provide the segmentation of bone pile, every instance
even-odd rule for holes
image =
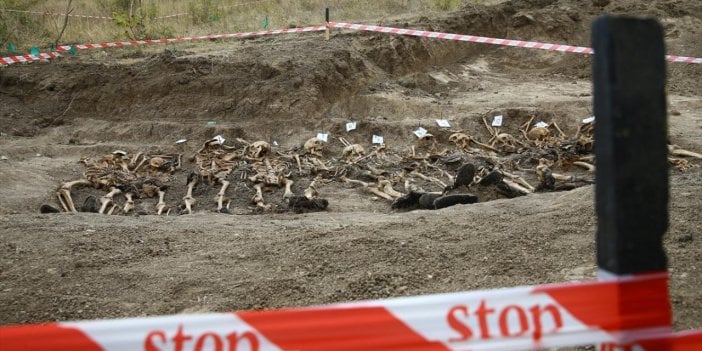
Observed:
[[[555,122],[533,124],[533,116],[514,135],[492,126],[483,118],[489,139],[483,141],[464,130],[439,130],[443,139],[427,132],[403,150],[390,150],[383,144],[366,147],[341,137],[327,142],[312,137],[299,146],[288,149],[273,147],[266,141],[251,142],[238,138],[228,144],[219,136],[206,141],[189,159],[192,168],[183,171],[180,154],[130,154],[119,150],[95,160],[81,159],[86,171],[80,179],[62,183],[57,192],[60,209],[67,212],[77,212],[71,192],[77,188],[91,186],[106,193],[100,197],[88,196],[80,210],[105,214],[128,214],[134,212],[135,200],[159,197],[154,209],[143,213],[167,214],[191,214],[200,209],[229,213],[232,200],[227,194],[231,186],[250,194],[249,209],[262,212],[285,210],[298,212],[326,210],[330,201],[319,196],[320,188],[335,182],[343,187],[359,189],[375,200],[387,202],[393,210],[439,209],[459,204],[469,204],[501,198],[511,198],[542,192],[570,190],[594,182],[595,162],[594,151],[594,122],[583,123],[570,138]],[[698,166],[689,159],[702,159],[702,155],[670,144],[670,165],[678,170],[683,171]],[[186,182],[186,191],[179,203],[168,206],[165,201],[166,190],[180,177]],[[210,205],[198,202],[196,188],[219,189]],[[263,193],[283,191],[279,201],[267,201]],[[41,212],[59,212],[45,204]],[[117,205],[118,194],[124,197],[123,203]],[[338,151],[333,153],[329,150],[332,143]]]

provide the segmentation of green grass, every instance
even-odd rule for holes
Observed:
[[[460,8],[462,1],[475,4],[475,0],[290,0],[100,0],[73,0],[73,14],[108,16],[115,19],[106,20],[71,17],[61,40],[62,43],[81,43],[222,33],[262,30],[264,18],[268,17],[271,29],[322,24],[324,20],[324,7],[329,6],[332,21],[341,21],[367,23],[376,23],[394,18],[418,15],[430,16]],[[0,43],[12,42],[20,52],[25,53],[33,46],[41,47],[44,52],[55,39],[65,19],[61,16],[41,15],[3,11],[3,9],[13,9],[37,11],[45,13],[64,13],[68,0],[0,0]],[[179,13],[189,13],[185,16],[170,18],[160,17]],[[8,53],[4,46],[0,50],[0,55],[4,56]]]

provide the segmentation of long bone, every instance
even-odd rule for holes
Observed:
[[[223,209],[223,203],[225,195],[225,193],[227,189],[230,184],[230,182],[225,179],[219,178],[218,179],[219,181],[222,185],[219,192],[218,191],[215,201],[216,199],[217,205],[217,211],[222,213]]]
[[[700,159],[702,159],[702,154],[697,153],[687,150],[683,149],[676,145],[670,144],[672,145],[668,145],[669,153],[674,156],[683,156],[692,157]]]
[[[109,204],[113,203],[113,197],[118,194],[119,194],[123,191],[115,187],[112,187],[109,192],[109,193],[105,195],[100,198],[101,207],[99,211],[100,214],[104,214],[104,213],[106,209]],[[112,210],[107,214],[111,214]]]
[[[159,188],[158,193],[159,200],[156,206],[157,208],[157,214],[160,215],[162,214],[166,206],[164,199],[165,195],[165,191],[161,188]]]
[[[517,184],[519,184],[527,189],[528,189],[527,193],[531,193],[535,191],[535,188],[532,186],[521,177],[507,172],[503,170],[500,171],[507,177],[511,179]]]
[[[198,183],[198,176],[192,172],[188,177],[187,184],[187,189],[186,196],[182,197],[188,214],[192,214],[192,207],[195,203],[196,200],[193,198],[192,194],[194,186]]]
[[[442,188],[446,188],[447,184],[438,179],[434,177],[427,176],[417,171],[411,171],[408,175],[415,176],[424,180],[429,181],[441,186]]]
[[[390,195],[380,190],[376,187],[368,183],[358,180],[350,179],[342,175],[341,180],[343,182],[359,185],[362,186],[364,190],[377,196],[389,200],[395,199]]]
[[[63,208],[66,212],[77,212],[73,200],[71,196],[71,188],[77,185],[91,185],[92,183],[87,179],[81,179],[73,181],[64,183],[60,186],[57,192],[57,196],[60,203]]]

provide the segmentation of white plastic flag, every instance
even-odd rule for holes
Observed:
[[[450,127],[448,120],[444,119],[437,119],[436,122],[439,127],[446,128]]]
[[[384,144],[384,138],[381,136],[373,135],[372,138],[372,143],[375,144]]]
[[[595,116],[591,116],[589,117],[582,120],[582,121],[584,124],[588,124],[594,122],[595,120]]]
[[[413,132],[418,138],[422,138],[423,137],[427,134],[427,130],[422,127],[419,127],[418,129]]]
[[[346,131],[349,132],[356,129],[357,125],[356,122],[347,122],[346,125]]]
[[[227,140],[220,135],[216,135],[218,136],[213,137],[213,139],[217,140],[220,144],[224,144],[224,141]]]
[[[325,142],[329,141],[328,140],[328,133],[318,133],[316,137],[321,140]]]
[[[534,125],[536,126],[534,127],[540,128],[544,128],[548,127],[548,124],[542,121],[540,121]]]
[[[498,127],[502,126],[503,118],[503,116],[501,115],[497,115],[496,117],[495,115],[491,125],[494,127]]]

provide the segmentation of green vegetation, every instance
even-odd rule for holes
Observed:
[[[386,0],[382,1],[368,0],[345,1],[311,0],[150,0],[72,0],[73,15],[90,15],[111,17],[113,19],[98,19],[70,17],[61,41],[65,43],[79,43],[152,38],[262,30],[266,17],[271,28],[275,28],[321,24],[324,20],[324,8],[329,5],[333,21],[376,23],[390,19],[424,15],[431,15],[458,9],[464,3],[474,3],[482,0]],[[0,53],[7,54],[6,44],[11,41],[19,52],[27,52],[32,46],[38,46],[44,51],[50,42],[54,41],[61,29],[64,19],[60,14],[65,12],[69,0],[0,0],[0,42],[4,43]],[[7,10],[36,11],[43,14],[27,13]],[[175,17],[163,17],[183,13],[188,14]]]

